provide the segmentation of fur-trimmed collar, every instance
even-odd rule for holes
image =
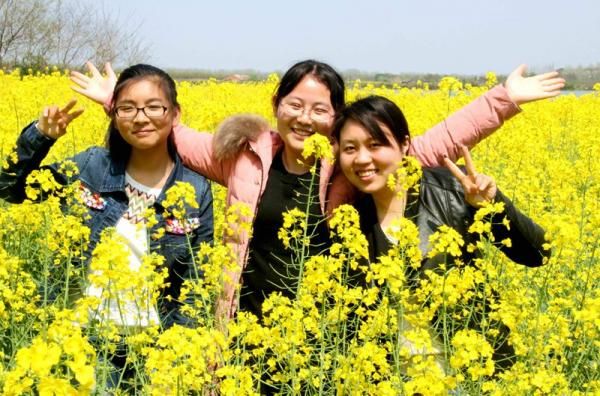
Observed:
[[[257,115],[249,114],[240,114],[225,119],[219,126],[214,136],[213,146],[215,157],[219,160],[223,160],[231,158],[241,151],[250,140],[255,140],[259,134],[270,130],[269,123],[263,118]]]

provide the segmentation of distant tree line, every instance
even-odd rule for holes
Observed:
[[[107,61],[117,64],[126,65],[139,62],[147,57],[148,48],[136,31],[138,27],[129,20],[125,21],[107,9],[102,1],[82,0],[0,0],[0,68],[11,69],[17,67],[24,69],[42,70],[49,65],[64,68],[81,67],[86,60],[91,60],[98,64]]]
[[[365,83],[382,84],[390,86],[394,84],[404,87],[416,87],[418,83],[427,84],[433,89],[437,88],[437,83],[445,76],[450,74],[420,73],[382,73],[366,72],[352,69],[341,72],[344,79],[349,82],[359,80]],[[271,72],[265,72],[248,69],[240,70],[168,69],[169,73],[178,80],[186,80],[190,81],[214,78],[218,80],[226,80],[239,81],[233,77],[240,76],[245,77],[240,81],[260,81],[266,79]],[[566,67],[559,69],[561,75],[568,80],[564,90],[591,90],[595,83],[600,82],[600,64],[595,66]],[[487,77],[482,73],[481,75],[453,75],[463,82],[477,86],[484,85]],[[552,70],[552,68],[545,68],[541,70],[531,70],[529,74],[536,74]],[[504,81],[507,75],[497,74],[498,81]],[[281,71],[272,72],[281,75]]]
[[[570,90],[591,90],[595,83],[600,83],[600,63],[592,66],[587,66],[567,67],[560,69],[561,74],[566,80],[566,84],[565,89]]]
[[[344,78],[351,81],[358,80],[369,82],[387,84],[397,84],[401,86],[412,87],[416,86],[418,82],[429,84],[432,88],[436,87],[441,78],[450,74],[416,73],[367,73],[355,70],[349,70],[344,73]],[[589,66],[566,67],[557,69],[566,80],[565,90],[591,90],[595,83],[600,82],[600,64]],[[465,83],[469,83],[476,86],[485,84],[486,80],[486,76],[483,72],[481,75],[453,75]],[[552,66],[541,70],[530,70],[530,74],[537,74],[553,70]],[[507,76],[501,74],[497,75],[498,81],[504,81]]]

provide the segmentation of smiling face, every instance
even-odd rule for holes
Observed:
[[[167,141],[173,127],[179,120],[179,111],[170,102],[158,81],[151,78],[143,78],[132,82],[123,87],[115,101],[115,108],[124,107],[133,107],[138,108],[163,106],[168,108],[162,116],[148,117],[142,110],[138,110],[136,115],[132,118],[123,118],[115,114],[115,125],[123,139],[135,150],[142,150],[167,149]]]
[[[385,198],[393,197],[394,192],[386,186],[388,177],[398,168],[398,164],[406,154],[408,147],[408,140],[401,144],[397,142],[389,128],[380,122],[379,126],[390,143],[382,142],[374,137],[364,126],[353,120],[348,120],[341,129],[339,139],[340,152],[339,157],[340,167],[350,182],[361,191],[377,197]]]
[[[301,158],[304,140],[315,133],[321,133],[329,136],[333,125],[334,113],[330,98],[331,94],[327,86],[310,74],[303,77],[290,93],[283,98],[275,110],[277,119],[277,128],[284,143],[284,154],[287,160],[294,162]]]

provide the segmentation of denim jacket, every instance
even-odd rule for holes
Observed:
[[[183,325],[191,324],[190,320],[178,311],[181,303],[177,301],[183,281],[195,275],[194,261],[188,245],[197,248],[201,242],[213,242],[213,224],[212,195],[210,186],[204,177],[183,166],[180,159],[176,157],[174,167],[161,193],[153,205],[158,222],[148,231],[150,236],[161,227],[167,230],[159,240],[150,238],[150,251],[160,254],[166,258],[164,264],[168,270],[167,284],[158,303],[158,309],[162,325],[167,328],[176,323]],[[90,229],[90,243],[85,256],[87,264],[103,230],[108,227],[115,226],[128,208],[128,199],[125,192],[125,162],[112,160],[107,149],[97,147],[93,147],[70,158],[78,165],[79,175],[73,176],[70,180],[80,179],[82,191],[89,215],[86,224]],[[55,141],[43,135],[32,122],[23,130],[17,141],[17,162],[0,172],[0,196],[9,202],[20,203],[25,199],[25,180],[32,171],[38,169],[50,169],[57,181],[63,185],[68,183],[67,177],[59,172],[60,163],[40,166]],[[195,189],[198,208],[186,207],[188,224],[194,225],[183,230],[173,218],[164,218],[164,209],[161,204],[165,197],[164,192],[177,181],[188,182]]]

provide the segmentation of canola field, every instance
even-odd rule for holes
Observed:
[[[234,261],[227,247],[217,241],[242,214],[244,208],[225,209],[223,187],[214,186],[216,244],[199,248],[197,263],[205,275],[186,284],[186,292],[199,296],[188,312],[197,319],[197,327],[143,328],[125,333],[109,323],[88,322],[88,310],[96,302],[76,294],[87,282],[102,284],[110,291],[122,290],[156,299],[164,278],[159,257],[148,257],[139,273],[128,271],[120,241],[107,235],[95,250],[91,265],[101,275],[93,277],[78,263],[89,236],[75,186],[58,186],[45,172],[32,175],[29,200],[19,205],[0,201],[0,389],[7,395],[33,394],[48,395],[106,394],[109,369],[104,358],[125,344],[129,374],[120,381],[116,394],[204,394],[245,395],[271,391],[282,394],[463,395],[599,395],[600,389],[600,91],[581,96],[567,95],[523,106],[522,112],[471,151],[478,170],[494,177],[502,191],[546,230],[551,259],[540,268],[526,268],[510,262],[492,244],[511,242],[490,240],[486,213],[482,213],[472,230],[480,235],[481,258],[473,265],[450,267],[445,272],[428,274],[417,289],[407,287],[404,268],[420,263],[415,229],[404,223],[398,238],[400,242],[388,255],[366,269],[358,264],[365,248],[357,227],[356,213],[344,206],[329,223],[337,242],[328,254],[306,260],[296,300],[273,294],[264,305],[265,316],[262,322],[244,312],[226,325],[215,321],[214,303],[223,286],[223,267]],[[225,117],[238,113],[257,113],[274,123],[270,98],[279,79],[275,75],[259,83],[206,82],[178,84],[183,123],[200,131],[213,131]],[[75,96],[68,77],[60,72],[25,77],[0,71],[0,152],[4,168],[13,158],[14,144],[22,128],[35,119],[45,104],[63,105]],[[371,94],[383,95],[397,103],[406,115],[412,134],[417,136],[497,83],[491,73],[486,87],[465,86],[453,78],[445,78],[436,89],[373,86],[356,82],[348,86],[347,101]],[[108,120],[101,107],[78,96],[85,113],[70,126],[67,134],[51,150],[45,162],[61,161],[92,145],[102,145]],[[435,251],[452,255],[461,238],[448,230],[438,235]],[[344,282],[348,266],[358,267],[375,285],[365,288]],[[494,365],[493,352],[501,344],[509,345],[515,353],[505,364]],[[284,233],[301,246],[297,229],[302,221],[291,213]],[[185,200],[185,191],[173,191],[174,206]]]

